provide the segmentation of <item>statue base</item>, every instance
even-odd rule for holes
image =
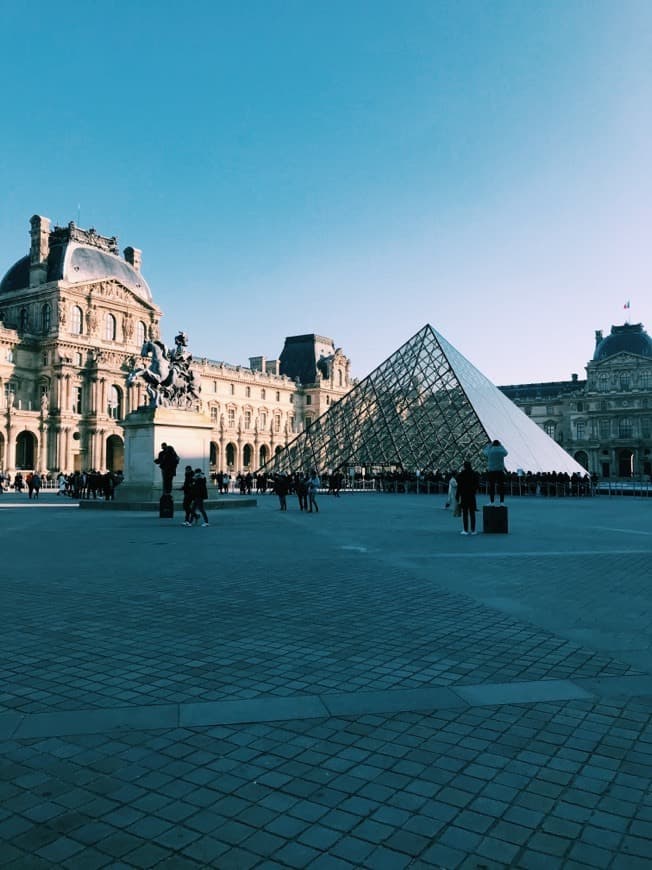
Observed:
[[[169,519],[173,518],[174,514],[174,502],[171,494],[165,493],[161,496],[159,503],[159,517]]]
[[[159,467],[154,462],[164,443],[173,446],[179,458],[176,476],[173,480],[173,490],[178,490],[183,484],[185,466],[190,465],[193,469],[200,468],[208,478],[209,470],[210,444],[212,424],[207,416],[196,411],[162,407],[147,407],[130,413],[123,421],[125,439],[124,458],[124,480],[115,491],[115,503],[135,502],[140,503],[159,502],[162,495],[162,477]]]

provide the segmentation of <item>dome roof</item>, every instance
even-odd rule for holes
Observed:
[[[149,304],[153,302],[151,290],[140,272],[129,262],[121,258],[117,251],[117,241],[99,236],[94,230],[83,231],[72,224],[65,228],[56,228],[49,236],[46,281],[51,282],[62,280],[73,284],[106,279],[115,279]],[[0,283],[0,294],[30,288],[30,255],[16,262],[7,272]]]
[[[621,326],[612,326],[610,335],[602,339],[601,332],[596,335],[596,346],[593,358],[594,361],[600,361],[620,353],[625,353],[652,358],[652,339],[643,328],[642,324],[625,324]]]

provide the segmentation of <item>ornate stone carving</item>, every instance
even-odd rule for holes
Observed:
[[[141,350],[141,356],[151,357],[150,367],[134,368],[127,377],[127,385],[131,385],[139,378],[145,382],[150,406],[156,407],[162,406],[199,409],[200,404],[199,397],[200,388],[195,379],[195,375],[191,367],[192,356],[187,350],[187,336],[181,332],[175,338],[175,349],[167,349],[161,341],[147,340]]]

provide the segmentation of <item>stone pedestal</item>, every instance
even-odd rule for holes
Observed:
[[[154,462],[164,442],[174,448],[180,460],[173,483],[173,495],[176,501],[177,490],[183,485],[185,465],[189,465],[194,469],[201,468],[208,479],[209,473],[210,441],[212,426],[209,417],[195,411],[160,407],[156,408],[141,408],[127,416],[123,422],[125,439],[124,460],[124,482],[118,486],[115,492],[115,504],[130,503],[154,503],[158,506],[162,493],[162,477],[159,467]]]
[[[485,505],[483,508],[483,533],[508,534],[508,513],[506,505]]]

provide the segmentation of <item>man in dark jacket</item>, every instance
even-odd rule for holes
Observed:
[[[195,523],[199,522],[200,514],[203,519],[202,527],[206,527],[209,525],[207,515],[204,506],[204,500],[208,500],[208,495],[206,479],[201,469],[196,468],[191,486],[191,493],[193,501],[192,508]]]
[[[173,478],[176,474],[177,466],[179,462],[179,458],[172,446],[162,442],[162,448],[154,462],[159,465],[162,474],[163,490],[163,494],[171,494]]]
[[[479,487],[479,474],[472,469],[471,463],[468,460],[463,462],[463,469],[456,475],[457,481],[457,498],[459,502],[461,510],[463,523],[463,528],[462,535],[476,535],[476,493]]]

